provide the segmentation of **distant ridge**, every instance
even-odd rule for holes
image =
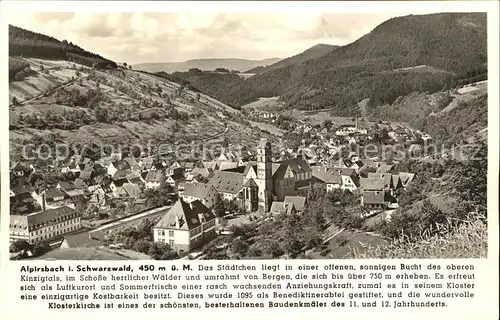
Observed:
[[[280,68],[295,64],[299,64],[309,60],[318,58],[331,52],[340,47],[339,46],[320,43],[308,49],[301,53],[291,57],[282,60],[275,63],[271,65],[265,66],[260,66],[256,68],[248,70],[247,73],[261,73]]]
[[[191,69],[197,69],[211,71],[220,68],[241,71],[241,72],[261,66],[267,66],[282,60],[278,58],[272,58],[261,60],[252,60],[233,58],[222,58],[220,59],[193,59],[182,62],[150,63],[143,63],[132,65],[134,69],[147,71],[148,72],[159,72],[161,71],[169,73],[178,72],[185,72]]]

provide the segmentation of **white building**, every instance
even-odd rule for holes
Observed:
[[[155,226],[153,230],[154,241],[168,244],[173,249],[179,252],[181,255],[206,244],[216,236],[215,228],[216,218],[212,211],[209,209],[198,200],[188,203],[180,199],[174,205],[162,218]]]
[[[32,244],[49,241],[80,229],[81,228],[80,213],[67,206],[51,209],[27,215],[10,215],[10,241],[13,242],[17,240],[25,240]]]

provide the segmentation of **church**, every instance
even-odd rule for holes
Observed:
[[[257,151],[257,161],[246,164],[248,165],[222,171],[215,171],[213,176],[208,183],[208,186],[213,186],[221,196],[221,198],[229,201],[236,200],[241,206],[244,211],[250,212],[259,210],[260,211],[269,212],[273,201],[283,202],[286,196],[296,196],[300,189],[308,188],[312,181],[312,170],[307,161],[301,158],[290,159],[277,163],[272,163],[272,152],[271,143],[265,139],[261,139]]]

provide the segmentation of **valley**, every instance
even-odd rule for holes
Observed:
[[[12,26],[9,30],[11,55],[9,59],[9,119],[11,203],[11,228],[30,223],[32,217],[49,217],[52,213],[77,220],[71,228],[25,235],[22,230],[11,230],[12,250],[26,258],[25,246],[38,253],[53,250],[44,245],[57,243],[69,250],[73,246],[107,247],[110,251],[129,250],[156,260],[190,259],[280,259],[298,258],[331,259],[389,256],[396,245],[403,253],[414,244],[425,246],[418,238],[423,229],[431,237],[441,237],[435,226],[449,230],[448,236],[461,233],[452,220],[485,222],[488,115],[488,86],[486,58],[486,15],[479,13],[445,13],[399,17],[387,20],[353,42],[340,46],[319,44],[286,59],[247,60],[241,59],[197,59],[179,63],[119,64],[68,42]],[[435,258],[442,253],[421,251],[417,258]],[[200,230],[203,240],[192,240],[192,235]],[[467,257],[468,250],[455,253],[456,257]],[[474,258],[485,253],[475,247]],[[406,242],[397,242],[405,235]]]

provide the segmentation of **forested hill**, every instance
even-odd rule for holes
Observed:
[[[356,103],[365,98],[370,98],[369,107],[390,103],[399,97],[415,91],[426,92],[435,92],[461,84],[486,79],[487,71],[487,50],[486,13],[442,13],[427,15],[413,15],[391,19],[381,24],[369,33],[351,44],[338,48],[318,58],[260,73],[243,81],[229,81],[226,86],[217,88],[217,98],[228,104],[238,107],[263,97],[280,96],[287,107],[312,110],[330,108],[336,115],[352,115],[358,112]]]
[[[26,30],[15,26],[9,25],[9,56],[20,56],[56,60],[68,60],[91,67],[93,65],[98,68],[116,68],[116,63],[101,56],[87,51],[72,43],[65,40],[60,41],[52,37]]]
[[[340,47],[334,45],[322,44],[320,43],[308,49],[301,53],[278,62],[268,66],[261,66],[247,71],[247,73],[261,73],[295,64],[299,64],[309,60],[315,59],[325,55]]]

